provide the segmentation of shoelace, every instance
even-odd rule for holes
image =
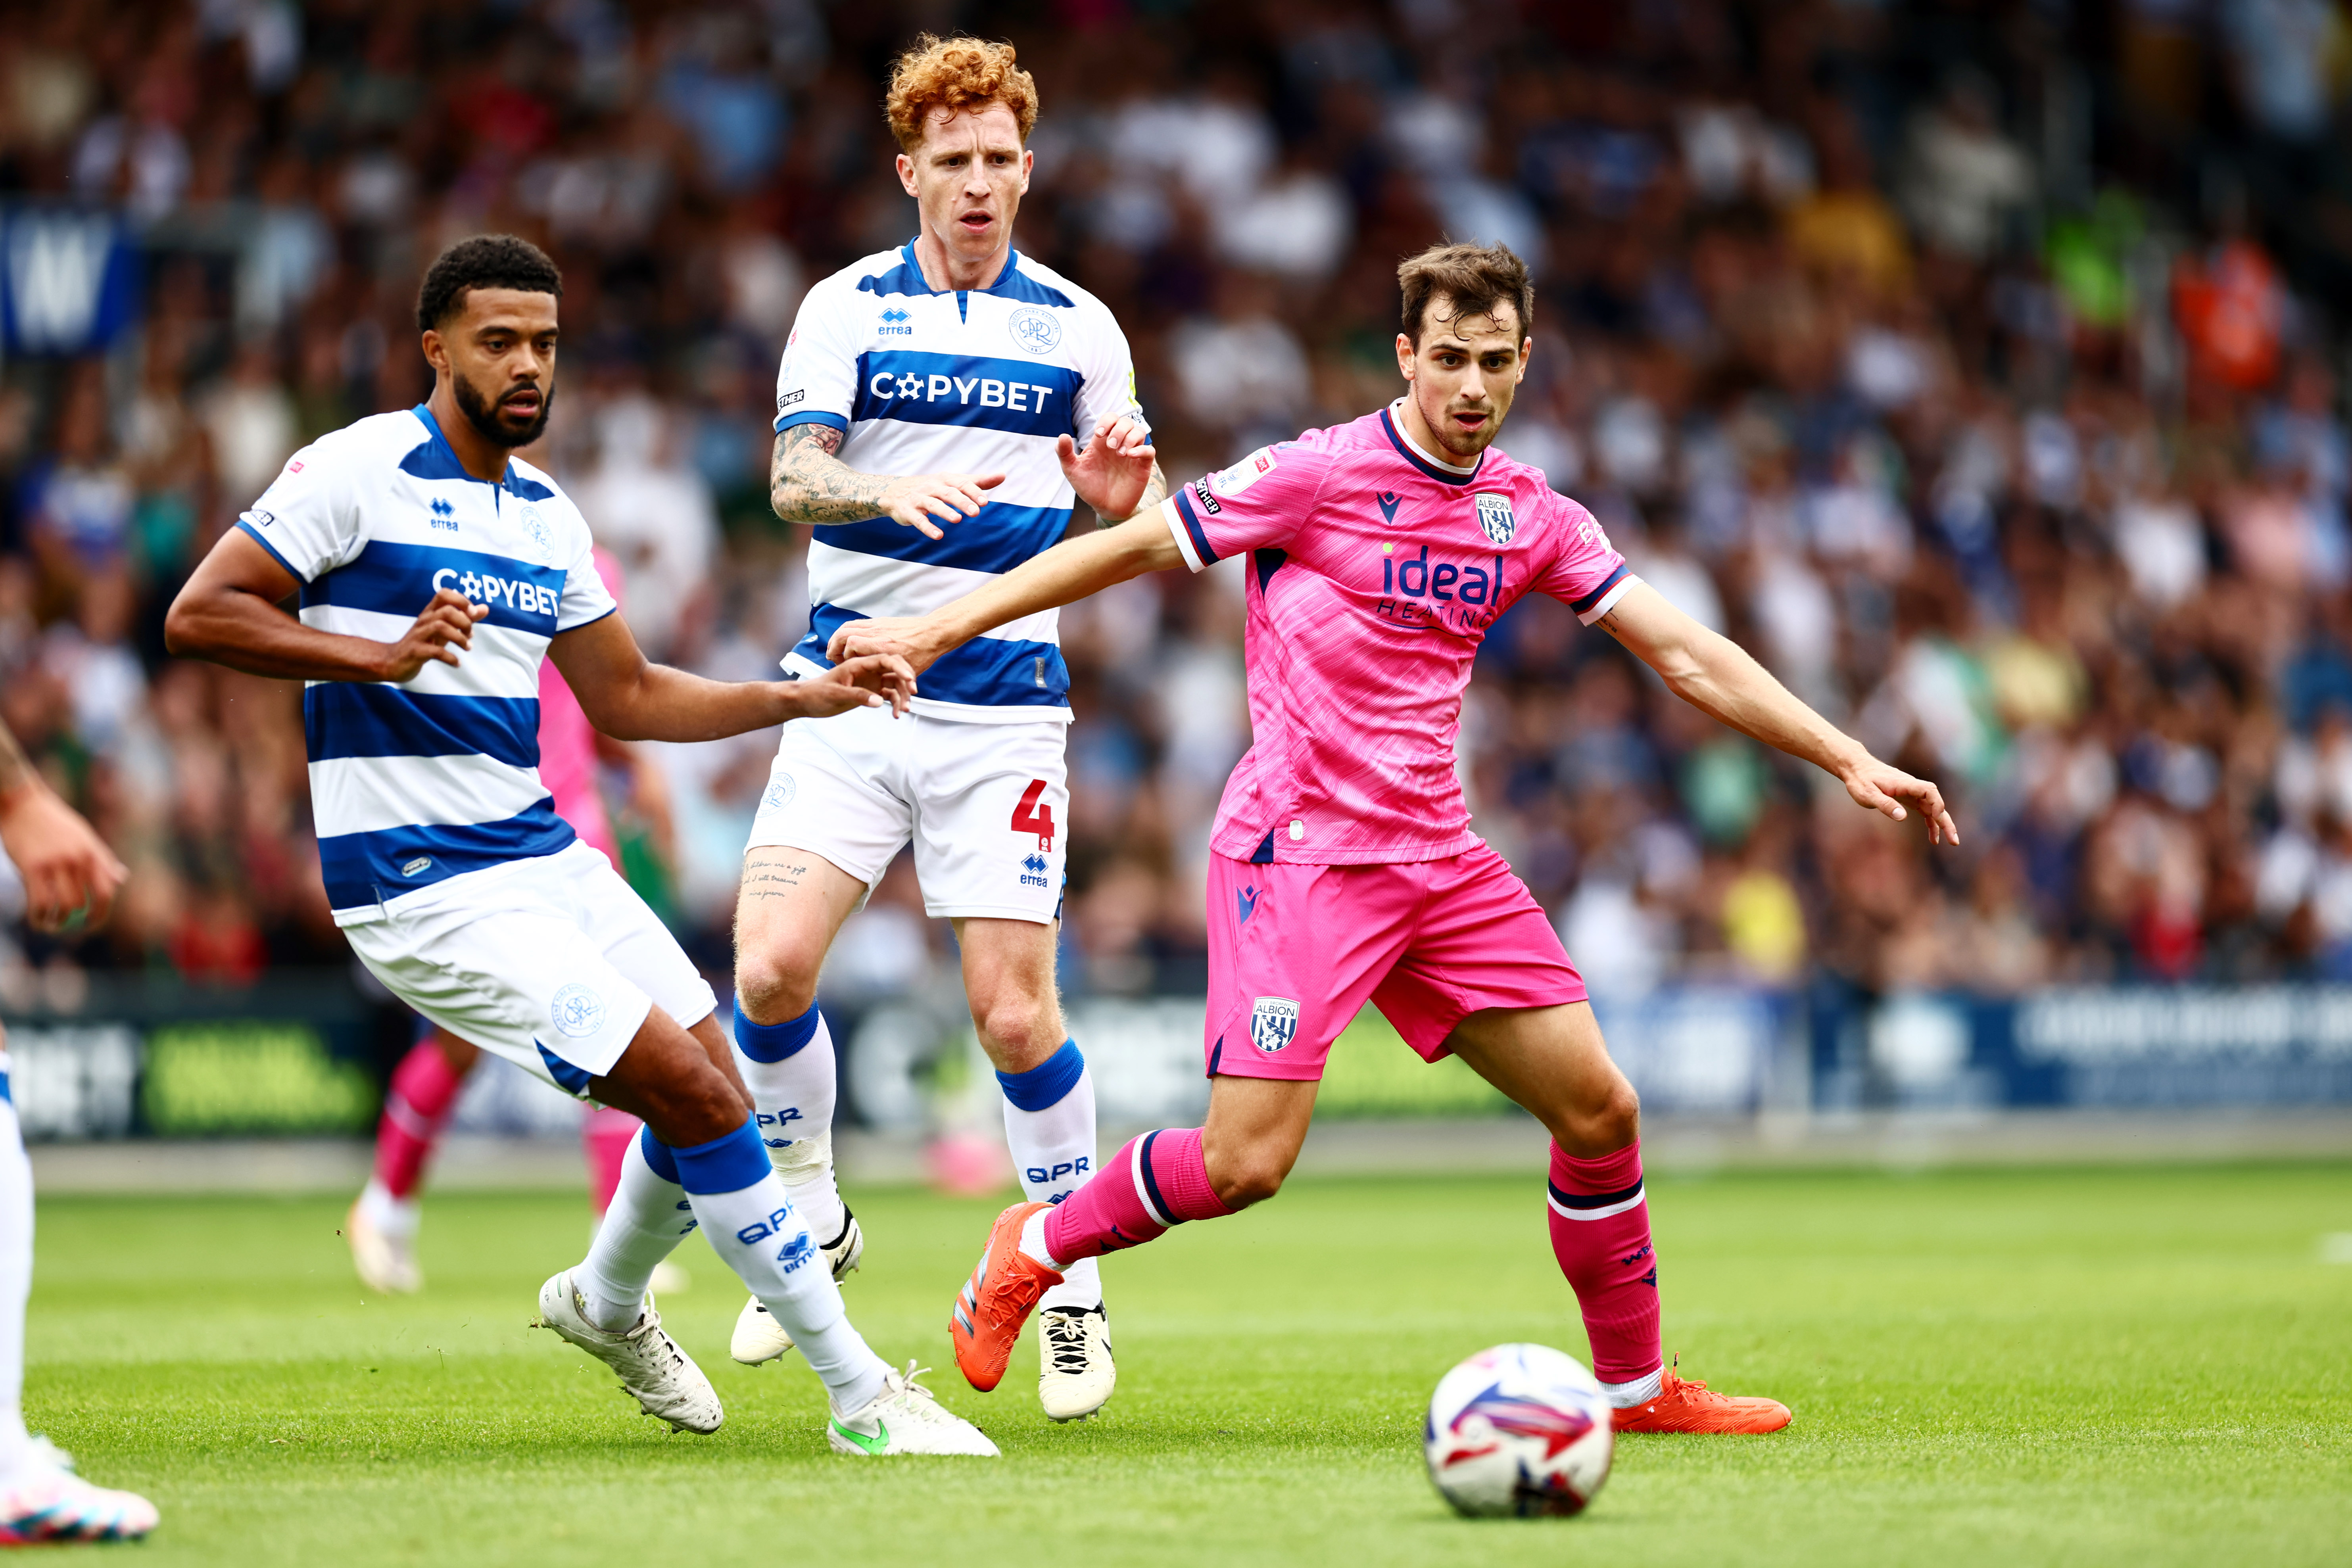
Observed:
[[[1073,1375],[1084,1373],[1087,1366],[1086,1332],[1082,1314],[1057,1312],[1047,1313],[1042,1327],[1054,1372]]]
[[[1036,1282],[1024,1277],[1024,1282],[1030,1286],[1027,1301],[1014,1301],[1015,1290],[1009,1289],[1001,1289],[982,1298],[982,1305],[992,1328],[1017,1330],[1042,1289]]]
[[[648,1297],[648,1305],[636,1324],[622,1337],[636,1342],[643,1352],[649,1346],[656,1356],[667,1354],[673,1369],[683,1366],[686,1359],[680,1346],[662,1330],[660,1315],[651,1305]]]
[[[910,1358],[904,1374],[894,1374],[899,1377],[899,1394],[919,1395],[927,1400],[934,1399],[929,1390],[918,1381],[919,1377],[932,1369],[917,1365],[917,1358]]]

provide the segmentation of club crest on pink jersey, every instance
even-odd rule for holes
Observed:
[[[1255,999],[1251,1019],[1251,1041],[1263,1052],[1273,1055],[1287,1047],[1296,1038],[1300,1011],[1298,1003],[1293,999],[1262,996]]]
[[[1480,492],[1475,498],[1478,520],[1486,537],[1497,546],[1507,545],[1516,533],[1516,521],[1508,496],[1493,492]]]

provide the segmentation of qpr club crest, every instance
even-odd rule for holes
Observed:
[[[555,993],[551,1005],[551,1022],[562,1034],[570,1038],[586,1038],[604,1026],[609,1011],[606,1004],[598,993],[587,986],[576,983],[564,985]]]
[[[552,532],[544,516],[535,505],[524,503],[520,510],[520,521],[536,554],[544,561],[551,555],[553,546]]]
[[[1300,1011],[1298,1003],[1291,999],[1262,996],[1255,999],[1250,1026],[1252,1041],[1263,1053],[1275,1054],[1286,1047],[1297,1037]]]
[[[1050,353],[1059,345],[1062,334],[1062,325],[1052,311],[1035,307],[1026,307],[1013,311],[1009,323],[1011,335],[1018,346],[1033,355],[1043,355]]]
[[[1509,544],[1515,535],[1516,522],[1508,497],[1501,493],[1483,492],[1474,496],[1478,521],[1486,537],[1498,547]]]

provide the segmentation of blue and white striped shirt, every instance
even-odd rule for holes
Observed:
[[[940,525],[946,538],[936,542],[886,517],[814,528],[807,567],[813,602],[812,630],[783,662],[803,675],[825,669],[824,647],[836,627],[857,617],[918,616],[951,601],[1061,541],[1075,500],[1056,457],[1057,437],[1069,433],[1082,447],[1095,430],[1130,414],[1139,419],[1129,345],[1109,310],[1084,289],[1016,252],[986,290],[934,291],[924,279],[911,245],[869,257],[814,286],[803,302],[780,366],[775,429],[818,422],[846,432],[838,458],[869,474],[1006,473],[977,516]],[[1057,611],[1048,610],[987,632],[924,671],[914,710],[928,716],[988,722],[1069,720],[1067,672],[1058,647]]]
[[[516,460],[498,485],[467,475],[425,406],[362,419],[301,449],[237,524],[301,581],[300,621],[320,630],[396,642],[441,587],[454,587],[490,609],[456,667],[431,661],[407,683],[309,682],[303,698],[309,770],[325,885],[339,925],[381,920],[387,905],[457,877],[562,850],[575,838],[539,779],[539,670],[551,637],[614,613],[615,605],[593,565],[590,529],[544,473]]]

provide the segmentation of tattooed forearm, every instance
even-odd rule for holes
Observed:
[[[23,785],[37,781],[38,776],[32,764],[5,724],[0,722],[0,796],[11,794]]]
[[[884,512],[883,494],[896,477],[866,474],[848,468],[835,456],[843,441],[843,432],[820,424],[807,423],[790,427],[777,437],[772,461],[771,501],[777,517],[785,521],[822,524],[855,522]]]
[[[1108,528],[1150,512],[1168,498],[1171,488],[1162,469],[1155,459],[1150,479],[1135,508],[1127,519],[1112,520],[1097,516],[1098,527]]]

